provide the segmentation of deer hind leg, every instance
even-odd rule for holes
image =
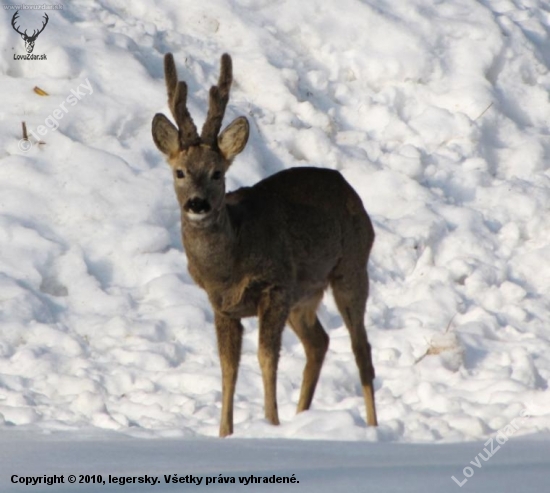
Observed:
[[[377,420],[373,384],[375,373],[372,358],[371,349],[364,324],[364,318],[369,287],[368,273],[362,269],[344,273],[336,273],[331,281],[331,285],[336,303],[351,337],[352,348],[359,371],[367,414],[367,423],[372,426],[377,426]]]
[[[314,306],[298,307],[292,310],[289,317],[289,323],[292,328],[302,343],[306,354],[306,364],[303,373],[303,377],[299,401],[297,408],[297,413],[308,410],[311,404],[324,360],[329,344],[329,338],[318,319],[316,315],[316,311],[317,303]]]
[[[281,345],[282,334],[289,311],[288,303],[286,294],[281,290],[275,288],[266,291],[262,297],[260,302],[258,311],[259,321],[259,342],[258,357],[262,374],[264,389],[264,402],[265,418],[274,425],[278,425],[279,421],[277,404],[276,389],[277,369]]]
[[[236,384],[241,351],[243,327],[238,319],[232,319],[216,313],[215,320],[219,354],[222,373],[222,406],[219,436],[224,437],[233,433],[233,403]]]

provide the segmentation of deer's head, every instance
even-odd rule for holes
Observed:
[[[33,35],[28,35],[26,30],[23,32],[20,31],[16,25],[16,22],[18,18],[18,11],[16,11],[12,18],[12,22],[11,23],[14,30],[21,35],[25,43],[25,48],[28,54],[32,53],[36,39],[38,36],[44,29],[47,24],[49,19],[47,14],[44,14],[44,19],[43,23],[42,28],[38,30],[33,30]]]
[[[221,59],[221,69],[218,85],[210,88],[208,113],[200,137],[186,106],[187,86],[185,82],[178,80],[173,56],[169,52],[164,59],[165,78],[168,95],[168,103],[176,123],[177,127],[172,124],[164,114],[155,114],[152,125],[153,139],[158,149],[167,156],[167,160],[173,172],[176,193],[186,224],[192,227],[203,227],[209,225],[219,216],[219,212],[224,205],[225,191],[225,174],[235,156],[243,150],[247,142],[249,134],[249,124],[245,117],[238,117],[220,133],[220,131],[232,81],[232,63],[229,55],[224,54]]]

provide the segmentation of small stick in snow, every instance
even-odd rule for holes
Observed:
[[[45,91],[37,86],[36,85],[33,89],[33,91],[37,94],[41,96],[49,96],[49,94]]]
[[[455,312],[455,316],[454,314],[453,316],[450,320],[445,331],[445,333],[447,333],[451,327],[451,325],[455,318],[457,314]]]
[[[473,120],[474,122],[481,118],[489,109],[493,106],[494,102],[491,102],[487,108],[477,117]]]
[[[454,349],[456,347],[453,345],[435,345],[432,340],[429,344],[429,346],[425,353],[415,360],[414,364],[416,364],[423,360],[426,356],[431,355],[436,355],[446,351]],[[444,334],[448,333],[451,327],[451,325],[456,316],[456,313],[450,320],[444,332]]]
[[[28,136],[28,133],[26,123],[25,121],[22,121],[22,140],[23,140],[30,143],[31,142]],[[47,143],[41,140],[36,143],[39,145],[44,145]],[[26,149],[25,150],[31,149],[30,148],[30,147]],[[32,142],[31,145],[32,147]]]

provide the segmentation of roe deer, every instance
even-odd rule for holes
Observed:
[[[276,374],[284,326],[287,321],[305,347],[306,361],[297,412],[307,410],[310,406],[330,339],[315,315],[326,287],[331,286],[337,306],[350,333],[352,346],[360,376],[369,425],[377,426],[373,382],[375,375],[364,323],[364,318],[369,285],[367,262],[374,239],[373,227],[358,195],[338,171],[316,168],[295,168],[282,171],[255,184],[226,194],[224,177],[233,160],[245,147],[250,132],[246,117],[239,117],[220,132],[232,80],[232,64],[230,55],[221,56],[221,71],[218,84],[210,89],[208,113],[200,137],[186,106],[187,84],[178,78],[172,53],[163,58],[169,106],[178,127],[162,114],[155,114],[152,124],[152,135],[157,148],[165,154],[173,172],[176,194],[181,210],[182,237],[191,276],[208,295],[214,314],[222,376],[222,403],[220,437],[233,433],[233,402],[241,350],[242,332],[241,317],[259,317],[259,361],[263,378],[265,418],[273,424],[279,424],[276,395]]]

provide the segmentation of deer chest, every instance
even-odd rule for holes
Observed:
[[[207,291],[212,305],[215,310],[231,317],[238,318],[248,317],[257,315],[257,310],[262,294],[262,284],[248,279],[243,279],[240,283],[226,284]]]

